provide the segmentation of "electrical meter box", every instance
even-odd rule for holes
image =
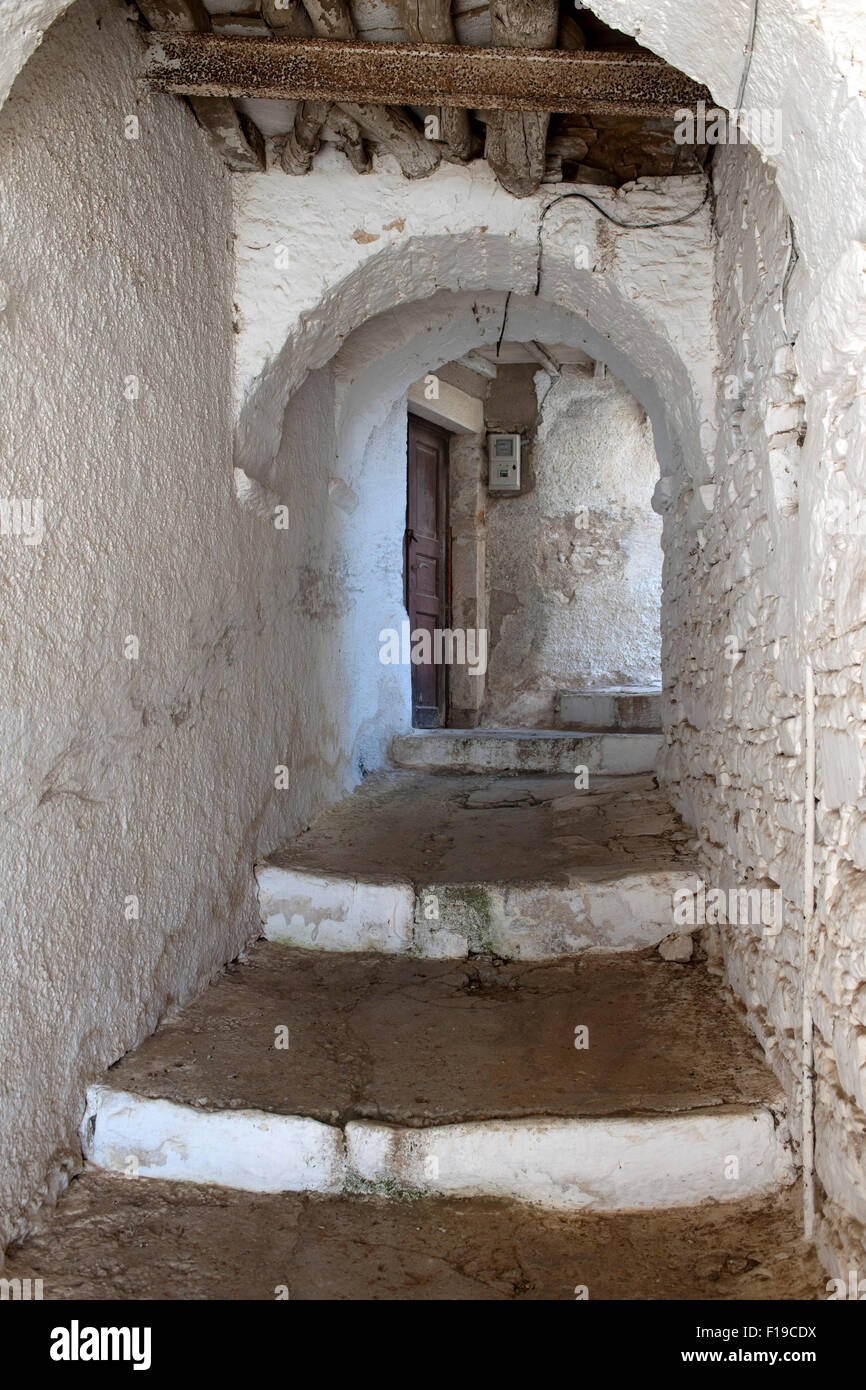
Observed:
[[[521,469],[520,456],[521,436],[517,434],[491,433],[488,437],[489,465],[489,480],[488,484],[490,492],[507,493],[519,492],[521,484]]]

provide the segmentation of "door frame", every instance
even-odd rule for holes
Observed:
[[[438,480],[439,492],[439,514],[442,519],[440,552],[441,556],[442,581],[440,628],[450,628],[452,601],[452,542],[450,524],[450,449],[452,433],[442,426],[412,411],[407,411],[406,475],[406,501],[403,543],[403,592],[405,609],[409,615],[409,516],[410,494],[409,487],[410,437],[413,426],[439,437],[444,447],[444,464]],[[447,727],[450,719],[450,669],[444,661],[437,668],[437,701],[439,720],[438,727]],[[414,721],[414,692],[412,696],[412,716]]]

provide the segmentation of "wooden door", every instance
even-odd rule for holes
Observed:
[[[404,553],[405,597],[411,632],[426,628],[432,634],[435,629],[448,627],[448,547],[447,516],[449,435],[442,429],[410,414],[408,418],[407,481],[407,514]],[[412,664],[412,722],[415,727],[430,728],[444,725],[447,708],[447,667],[432,661],[424,664]]]

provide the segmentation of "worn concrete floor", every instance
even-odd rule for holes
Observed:
[[[690,868],[688,845],[691,836],[650,774],[625,777],[593,776],[588,790],[575,791],[573,778],[553,775],[527,776],[394,772],[369,778],[351,795],[323,814],[306,834],[267,858],[268,864],[326,875],[347,876],[371,882],[424,879],[425,884],[491,882],[546,882],[552,886],[567,885],[571,874],[599,882],[628,873],[646,873],[680,868],[685,876]]]
[[[590,1300],[825,1299],[826,1273],[798,1237],[797,1195],[793,1189],[775,1199],[614,1216],[569,1215],[491,1199],[390,1200],[376,1197],[269,1196],[91,1172],[76,1180],[28,1240],[10,1252],[4,1277],[43,1278],[45,1299],[180,1299],[273,1300],[282,1285],[292,1300],[572,1301],[578,1285],[586,1286]]]
[[[419,1126],[486,1118],[655,1114],[779,1102],[779,1089],[752,1037],[700,957],[688,965],[663,961],[655,950],[524,963],[482,956],[460,961],[373,954],[328,954],[259,942],[105,1076],[110,1087],[209,1109],[249,1107],[339,1123],[360,1117]],[[823,1299],[827,1276],[800,1239],[796,1189],[769,1198],[660,1211],[592,1215],[560,1212],[497,1199],[384,1198],[365,1189],[338,1196],[268,1195],[90,1171],[83,1174],[7,1261],[6,1278],[42,1278],[46,1299],[274,1299],[283,1288],[293,1300],[573,1300],[576,1286],[586,1286],[591,1300]],[[649,777],[593,779],[592,791],[575,793],[571,778],[395,774],[369,781],[285,852],[299,868],[387,882],[400,875],[432,882],[474,882],[478,877],[563,883],[576,871],[604,882],[623,873],[676,868],[688,873],[688,835]],[[589,1048],[574,1047],[578,1026],[589,1028]],[[288,1029],[288,1047],[276,1046],[279,1029]]]
[[[110,1069],[104,1081],[114,1088],[210,1108],[252,1108],[310,1116],[336,1124],[363,1117],[420,1125],[484,1118],[637,1114],[780,1101],[779,1088],[758,1047],[704,964],[669,964],[653,950],[526,964],[480,958],[459,962],[364,954],[327,954],[259,942],[140,1046]],[[575,1026],[588,1026],[589,1048],[575,1048]],[[288,1028],[288,1048],[276,1048],[277,1028]]]

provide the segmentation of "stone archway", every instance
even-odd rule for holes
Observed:
[[[539,256],[538,217],[548,199],[516,201],[497,187],[488,170],[444,171],[417,185],[383,173],[372,188],[337,167],[312,173],[304,185],[317,204],[317,236],[301,230],[284,184],[253,177],[238,209],[236,389],[238,466],[254,477],[272,458],[285,405],[309,371],[322,367],[362,322],[442,293],[500,296],[499,319],[510,293],[516,314],[545,305],[583,321],[589,350],[625,380],[652,417],[665,473],[680,470],[699,485],[710,475],[705,464],[713,444],[712,248],[702,180],[649,181],[617,197],[617,214],[639,228],[624,232],[583,202],[562,202],[544,224],[540,294],[534,298]],[[434,339],[429,354],[414,359],[422,370],[450,357]],[[640,223],[675,219],[693,211],[690,220],[653,230],[640,230]],[[487,322],[463,351],[494,331],[495,310],[491,304]]]
[[[502,294],[476,295],[443,291],[426,300],[403,305],[361,324],[348,338],[330,364],[334,396],[336,489],[362,499],[371,487],[381,488],[380,474],[387,468],[391,489],[401,491],[401,465],[393,460],[394,411],[404,419],[406,394],[412,384],[482,346],[494,352],[505,316]],[[660,442],[663,467],[674,468],[679,442],[670,437],[662,403],[654,395],[653,385],[636,376],[629,363],[578,316],[534,297],[512,296],[505,325],[511,342],[553,342],[597,362],[602,355],[635,405],[655,410],[657,451],[653,463],[657,471]],[[459,535],[459,571],[466,589],[453,589],[453,622],[458,627],[486,626],[488,582],[496,587],[493,552],[488,548],[485,514],[489,507],[478,451],[485,447],[483,434],[462,439],[454,458],[461,480],[454,495]],[[360,543],[380,554],[399,554],[403,493],[391,506],[392,528],[379,537],[389,510],[379,507]],[[454,705],[463,715],[480,710],[485,685],[454,676],[461,693]],[[656,510],[663,511],[678,476],[671,472],[659,480],[656,471]],[[556,506],[548,483],[545,516],[568,514],[567,524],[575,523],[565,491]],[[560,600],[553,600],[553,610],[543,606],[533,623],[538,639]],[[544,725],[539,706],[533,720],[546,728],[554,726],[553,695]],[[534,562],[524,548],[527,581],[533,593]],[[539,562],[550,538],[538,535],[538,549],[531,552]],[[399,604],[396,572],[392,584],[392,604]],[[559,665],[560,681],[569,679],[569,667]],[[353,640],[349,649],[357,654],[362,648]],[[546,673],[540,684],[546,687],[553,673]],[[643,402],[636,401],[635,388],[643,393]],[[544,418],[539,396],[538,424]],[[602,470],[606,463],[599,457],[596,468]],[[285,417],[295,414],[290,403]]]

